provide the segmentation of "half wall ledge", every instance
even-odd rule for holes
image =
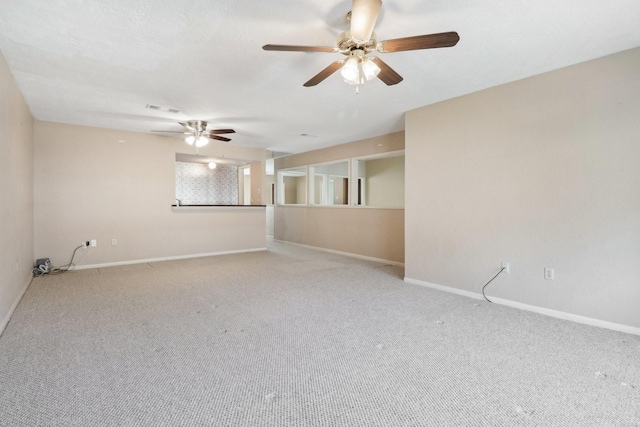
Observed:
[[[266,205],[177,205],[173,204],[175,205],[171,205],[172,209],[175,210],[199,209],[211,209],[211,208],[215,209],[219,208],[224,209],[229,209],[238,208],[242,209],[253,208],[266,208]]]

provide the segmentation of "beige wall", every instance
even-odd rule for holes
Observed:
[[[0,53],[0,334],[4,329],[10,316],[29,283],[31,278],[31,270],[35,262],[33,247],[34,234],[33,223],[33,157],[34,149],[33,126],[34,121],[17,85],[3,57]]]
[[[303,203],[303,201],[298,201],[299,192],[304,190],[304,183],[301,190],[298,189],[299,178],[294,176],[284,176],[283,180],[285,188],[285,192],[284,199],[286,203],[291,204]]]
[[[50,257],[54,266],[67,263],[75,247],[85,240],[98,239],[98,246],[91,249],[80,265],[91,265],[261,248],[266,246],[265,212],[263,208],[226,208],[210,210],[171,209],[175,200],[175,152],[191,153],[192,149],[178,139],[154,135],[43,122],[36,123],[35,175],[35,257]],[[200,150],[200,154],[208,156],[264,161],[264,150],[238,147],[230,144],[210,144]],[[118,240],[116,246],[110,245],[113,238]]]
[[[389,209],[342,207],[319,207],[284,206],[280,205],[275,208],[275,238],[279,240],[368,257],[400,263],[404,263],[404,209]]]
[[[383,209],[363,207],[340,206],[332,207],[308,206],[287,206],[277,205],[274,211],[274,235],[275,239],[399,263],[404,263],[404,209]],[[275,170],[348,159],[373,154],[404,150],[404,131],[391,134],[281,158],[275,160]]]
[[[266,205],[266,232],[267,236],[273,238],[274,234],[274,206],[271,202],[271,197],[272,186],[275,182],[275,175],[265,175],[263,178],[262,203]]]
[[[251,205],[259,205],[266,204],[266,198],[263,197],[263,182],[265,173],[264,170],[264,157],[262,160],[253,162],[250,165],[250,173],[251,178],[250,182],[251,200]]]
[[[405,132],[397,132],[390,134],[358,141],[351,142],[327,148],[288,156],[275,159],[275,169],[278,170],[292,168],[307,165],[326,163],[362,156],[403,150],[405,145]]]
[[[264,175],[263,180],[262,200],[262,204],[269,205],[273,205],[272,200],[272,184],[275,184],[275,175]]]
[[[404,182],[405,176],[404,155],[377,159],[368,160],[366,164],[366,195],[367,205],[371,206],[388,207],[404,207]]]
[[[497,278],[487,289],[489,295],[524,304],[633,327],[640,326],[640,80],[640,48],[621,53],[411,111],[406,116],[406,278],[479,293],[483,284],[498,271],[502,261],[511,262],[511,273]],[[555,268],[555,281],[543,280],[544,267]]]
[[[303,204],[307,203],[307,182],[306,177],[295,177],[296,187],[296,200],[298,204]]]

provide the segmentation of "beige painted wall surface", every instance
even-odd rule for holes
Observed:
[[[531,305],[634,327],[640,327],[640,48],[483,91],[409,112],[406,116],[406,277],[479,293],[482,286],[498,271],[502,261],[511,262],[511,273],[497,278],[487,289],[488,295]],[[555,268],[555,280],[543,280],[544,267]]]
[[[404,209],[383,209],[356,207],[281,206],[277,205],[274,214],[274,235],[275,239],[401,263],[404,263]],[[276,170],[330,162],[381,153],[404,150],[404,131],[390,134],[313,151],[275,159]]]
[[[285,203],[290,204],[298,204],[298,178],[293,176],[286,176],[282,178],[285,187],[284,191],[285,193],[284,197]]]
[[[266,198],[263,197],[263,182],[265,173],[264,170],[264,159],[261,161],[255,161],[250,164],[250,174],[251,178],[250,182],[251,186],[250,190],[251,192],[251,205],[259,205],[266,204]]]
[[[403,150],[405,145],[405,132],[402,131],[363,140],[351,142],[326,148],[288,156],[275,159],[275,169],[279,170],[301,166],[332,162],[346,159],[374,154]]]
[[[33,247],[34,232],[33,223],[33,164],[34,142],[33,132],[34,120],[6,63],[4,58],[0,53],[0,334],[6,325],[12,312],[31,279],[31,270],[35,261]]]
[[[296,185],[296,203],[301,204],[307,204],[307,177],[295,177]]]
[[[404,155],[370,160],[366,163],[366,198],[368,206],[391,207],[404,207],[404,182],[405,176]]]
[[[43,122],[37,122],[36,127],[35,174],[35,252],[37,257],[46,256],[56,265],[68,263],[73,249],[85,240],[98,239],[98,246],[91,249],[80,265],[88,265],[261,248],[266,246],[265,210],[258,208],[230,208],[211,210],[171,209],[175,201],[175,152],[191,153],[190,148],[179,139],[153,135]],[[238,147],[228,144],[211,144],[199,150],[203,156],[235,158],[264,161],[264,150]],[[113,238],[118,240],[116,246],[110,245]]]
[[[275,207],[275,239],[343,252],[400,263],[404,263],[404,209],[383,209],[339,207],[310,207],[284,206],[280,205]]]
[[[272,202],[272,184],[275,184],[275,175],[264,175],[263,180],[262,202],[266,205],[266,233],[268,237],[273,238],[274,234],[274,205]]]

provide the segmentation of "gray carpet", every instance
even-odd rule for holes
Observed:
[[[560,320],[403,283],[401,268],[319,252],[290,245],[272,243],[270,251],[81,271],[34,279],[0,340],[0,426],[640,426],[640,337]]]

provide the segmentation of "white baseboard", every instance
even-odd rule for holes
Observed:
[[[167,261],[185,259],[233,254],[263,251],[267,250],[266,246],[260,248],[254,248],[238,250],[225,251],[206,253],[195,254],[175,256],[156,258],[131,260],[129,261],[123,261],[107,263],[76,266],[72,270],[80,270],[96,268],[100,268],[118,266],[138,264],[146,263]]]
[[[0,323],[0,336],[4,331],[4,330],[8,324],[14,312],[21,300],[32,281],[34,277],[30,277],[28,282],[24,285],[18,296],[10,308],[8,312],[5,316]]]
[[[404,263],[372,257],[346,252],[345,252],[307,245],[297,243],[274,239],[273,241],[281,243],[289,244],[298,246],[329,253],[341,255],[364,260],[382,263],[398,266],[404,267]]]
[[[494,303],[541,314],[561,319],[612,330],[640,336],[640,328],[627,325],[610,322],[602,320],[546,308],[522,303],[501,298],[491,297],[491,301]],[[404,281],[408,283],[472,298],[477,299],[484,300],[482,294],[427,282],[405,277]]]

